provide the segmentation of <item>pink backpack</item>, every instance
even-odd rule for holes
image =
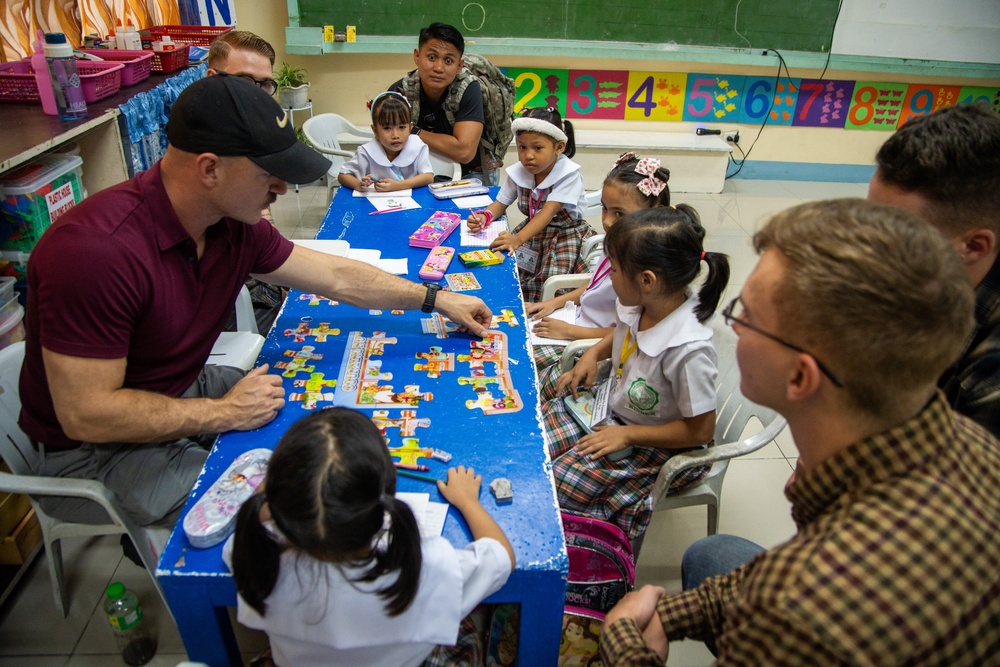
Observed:
[[[578,614],[603,617],[634,585],[635,567],[631,546],[625,534],[616,526],[606,521],[562,511],[561,515],[569,559],[569,571],[565,601],[566,614]]]

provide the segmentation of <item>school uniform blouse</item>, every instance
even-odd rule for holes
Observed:
[[[422,663],[438,644],[455,645],[460,622],[484,599],[498,590],[507,582],[511,569],[509,556],[498,541],[488,538],[478,539],[463,549],[456,549],[442,536],[422,539],[422,563],[417,594],[411,605],[400,615],[389,618],[384,609],[385,601],[374,592],[394,582],[396,574],[386,575],[371,583],[348,581],[358,575],[358,570],[350,568],[339,569],[290,549],[282,553],[280,573],[274,589],[266,601],[266,616],[262,617],[239,596],[237,618],[242,625],[268,633],[274,662],[281,667],[326,667],[368,665],[416,666]],[[231,536],[223,548],[223,560],[231,569],[233,541]]]
[[[615,326],[617,321],[616,296],[609,277],[610,271],[610,261],[605,254],[593,275],[591,281],[586,290],[580,298],[580,303],[576,312],[576,324],[583,327],[594,328],[606,328]]]
[[[571,219],[582,220],[587,207],[583,177],[580,171],[580,166],[564,155],[560,155],[550,172],[540,185],[535,186],[535,176],[529,172],[518,162],[506,169],[507,177],[497,196],[497,200],[508,207],[518,200],[519,190],[526,189],[531,191],[531,201],[536,207],[535,212],[547,201],[556,201],[561,203]]]
[[[410,135],[396,159],[389,160],[384,148],[376,139],[359,146],[353,158],[342,165],[340,173],[350,174],[360,179],[369,174],[373,174],[377,178],[383,178],[400,181],[425,173],[434,173],[429,158],[429,148],[417,135]]]
[[[711,341],[713,329],[698,322],[694,312],[698,297],[689,293],[685,302],[653,327],[637,333],[642,308],[617,305],[618,321],[613,339],[612,372],[617,368],[622,355],[626,333],[631,331],[629,345],[637,342],[637,348],[628,357],[623,366],[623,373],[612,399],[612,411],[628,424],[661,424],[706,413],[716,409],[715,380],[717,376],[717,355]]]

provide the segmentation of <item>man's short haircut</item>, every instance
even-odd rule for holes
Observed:
[[[275,50],[267,41],[255,34],[248,31],[232,30],[220,36],[212,42],[209,50],[208,61],[209,67],[218,71],[224,71],[232,49],[251,51],[268,58],[273,68],[276,57]]]
[[[893,404],[929,390],[943,371],[959,355],[973,324],[973,293],[959,257],[942,234],[915,215],[898,208],[857,199],[843,199],[806,203],[779,213],[754,235],[754,245],[759,254],[773,247],[785,257],[787,273],[773,294],[781,331],[773,332],[816,354],[843,383],[850,406],[874,416],[884,415]]]
[[[923,216],[945,234],[951,237],[980,226],[1000,233],[1000,116],[983,103],[950,107],[910,120],[883,144],[876,155],[877,177],[883,182],[909,192],[917,193],[929,202]]]
[[[457,49],[460,56],[464,55],[465,41],[463,36],[458,29],[451,25],[439,22],[435,22],[420,30],[418,41],[418,48],[420,48],[427,42],[431,40],[439,40],[452,45]]]

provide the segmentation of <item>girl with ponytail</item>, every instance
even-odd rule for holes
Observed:
[[[650,493],[661,466],[674,454],[711,442],[715,427],[717,356],[712,343],[712,329],[705,324],[716,310],[730,275],[727,256],[703,250],[705,230],[695,209],[686,204],[640,210],[626,215],[609,230],[604,243],[611,267],[609,277],[617,297],[615,330],[582,355],[574,368],[557,379],[556,394],[569,390],[576,396],[579,388],[594,384],[598,360],[611,358],[613,388],[610,395],[611,418],[587,435],[576,423],[560,395],[542,405],[543,418],[560,507],[614,522],[634,540],[643,534],[653,509]],[[688,470],[673,481],[671,492],[685,487],[707,475],[707,466]],[[696,295],[691,288],[705,263],[708,273]]]
[[[226,544],[222,555],[232,570],[239,594],[238,621],[269,635],[273,660],[280,667],[377,664],[418,665],[428,660],[460,663],[474,655],[475,629],[466,617],[475,606],[504,585],[514,565],[514,554],[505,534],[477,500],[482,477],[461,466],[449,470],[447,482],[438,481],[439,492],[465,516],[474,540],[464,549],[456,549],[442,536],[422,538],[410,507],[395,497],[396,472],[380,432],[366,415],[350,409],[332,408],[313,413],[294,424],[275,447],[261,491],[241,507],[235,533]]]

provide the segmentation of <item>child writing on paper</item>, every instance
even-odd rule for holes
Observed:
[[[610,279],[618,300],[616,329],[584,354],[573,369],[559,378],[557,391],[593,385],[598,360],[610,358],[612,364],[610,405],[615,424],[597,427],[587,436],[574,420],[561,396],[544,403],[542,413],[560,507],[616,523],[633,540],[644,533],[653,505],[649,495],[661,466],[674,454],[711,442],[715,426],[717,358],[712,342],[712,329],[704,324],[713,315],[730,276],[727,256],[703,250],[704,230],[694,209],[682,203],[675,208],[657,208],[631,213],[613,226],[606,236],[605,246],[611,265]],[[706,475],[707,467],[698,467],[678,477],[670,489],[675,492]],[[709,269],[697,296],[689,286],[697,279],[703,261]]]
[[[537,335],[553,339],[575,340],[591,338],[602,338],[613,330],[616,322],[616,296],[609,280],[610,264],[606,254],[602,251],[602,257],[589,283],[563,295],[538,303],[526,303],[526,313],[535,320],[533,331]],[[667,184],[670,174],[655,158],[639,158],[634,152],[626,152],[619,157],[604,181],[601,197],[603,227],[606,233],[624,215],[643,209],[670,206],[670,192]],[[533,345],[533,353],[538,381],[539,399],[544,402],[555,397],[555,385],[561,371],[558,363],[564,348],[560,345]],[[577,304],[574,324],[547,316],[569,302]]]
[[[425,186],[432,182],[434,177],[427,145],[417,136],[411,134],[410,104],[402,94],[392,91],[379,93],[370,104],[372,119],[372,128],[375,138],[359,147],[354,157],[343,165],[338,180],[341,184],[354,190],[367,189],[373,185],[376,192],[389,192]]]
[[[584,184],[579,165],[569,159],[575,152],[572,124],[563,122],[555,107],[525,109],[521,117],[512,122],[519,162],[507,169],[507,179],[494,202],[485,209],[472,212],[468,219],[469,228],[474,234],[500,216],[516,201],[519,210],[529,218],[512,232],[502,230],[490,247],[495,250],[506,251],[516,255],[523,298],[527,303],[540,299],[542,283],[551,275],[583,272],[586,268],[580,252],[584,240],[595,233],[583,218],[586,208]]]
[[[446,664],[470,664],[482,658],[469,648],[477,645],[474,626],[467,616],[475,606],[504,585],[514,565],[514,554],[505,534],[478,501],[481,478],[462,466],[448,470],[448,482],[438,481],[438,490],[465,518],[475,541],[459,550],[442,536],[421,537],[412,510],[395,496],[396,471],[379,431],[366,415],[342,407],[315,412],[294,424],[280,440],[270,460],[264,485],[238,512],[236,530],[223,549],[223,557],[232,569],[238,592],[238,621],[268,634],[274,662],[281,667],[385,665],[416,666],[431,657]]]

